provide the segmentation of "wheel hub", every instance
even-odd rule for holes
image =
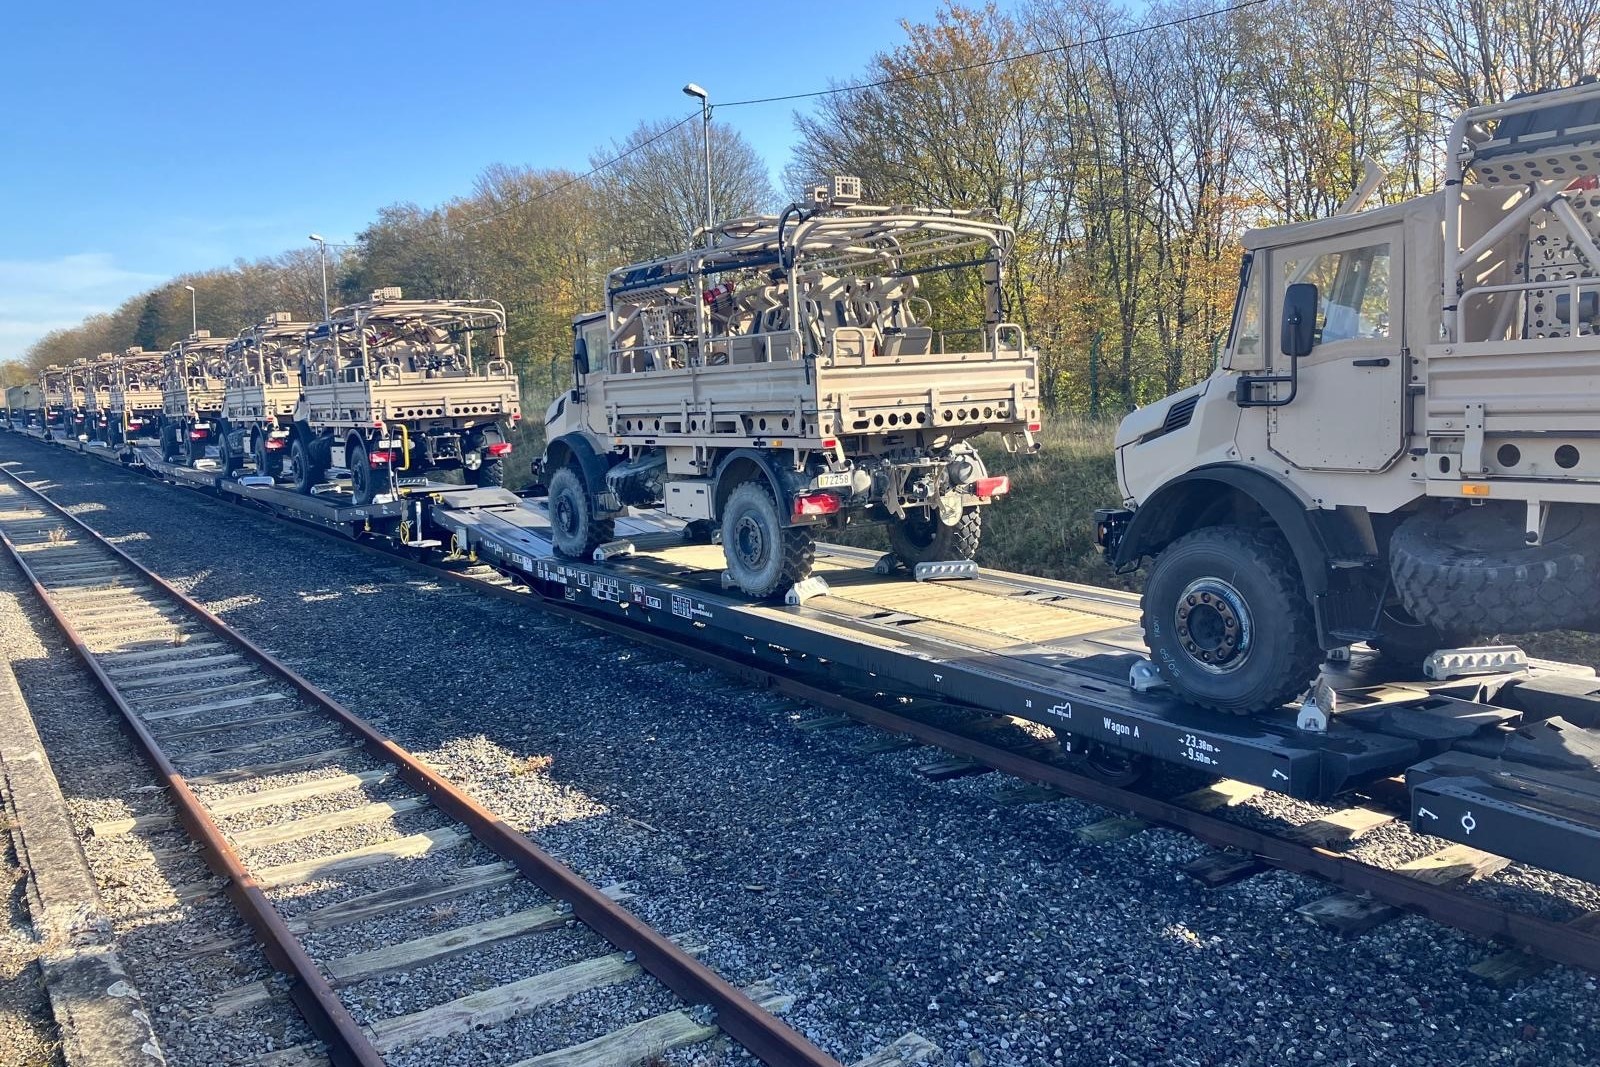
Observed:
[[[1252,637],[1250,614],[1243,598],[1232,585],[1220,579],[1208,577],[1191,582],[1179,599],[1175,615],[1175,629],[1180,646],[1202,667],[1216,673],[1225,673],[1238,668],[1247,657]]]
[[[576,513],[569,496],[563,495],[556,502],[554,518],[558,529],[564,536],[573,536],[577,530]]]
[[[751,517],[747,515],[739,518],[735,528],[735,548],[742,562],[752,567],[758,566],[764,559],[766,547],[765,539],[759,523]]]

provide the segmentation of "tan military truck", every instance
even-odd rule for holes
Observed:
[[[961,212],[861,204],[858,180],[839,177],[781,215],[734,220],[718,227],[710,246],[611,272],[606,310],[575,322],[575,386],[546,413],[547,447],[543,462],[555,548],[579,559],[612,537],[612,519],[630,507],[659,508],[690,523],[690,532],[722,540],[730,582],[752,596],[768,596],[810,574],[815,530],[866,521],[887,523],[894,554],[908,564],[971,558],[979,543],[982,507],[1010,489],[1006,477],[990,477],[971,440],[984,432],[1000,432],[1011,446],[1031,449],[1038,422],[1037,360],[1020,327],[1004,317],[1001,282],[1013,231]]]
[[[67,368],[56,364],[47,365],[40,373],[39,386],[43,407],[41,413],[42,429],[46,437],[68,437],[72,435],[72,410],[73,400],[70,376]]]
[[[1098,513],[1100,540],[1113,564],[1127,569],[1153,557],[1143,597],[1143,627],[1155,667],[1175,691],[1202,705],[1244,713],[1276,706],[1306,687],[1325,651],[1366,641],[1419,667],[1424,653],[1487,634],[1594,627],[1600,611],[1600,148],[1600,84],[1592,82],[1467,110],[1451,127],[1444,188],[1431,195],[1362,212],[1359,192],[1339,217],[1248,232],[1236,311],[1220,368],[1204,382],[1127,416],[1116,435],[1117,467],[1125,507]]]
[[[67,431],[70,437],[86,441],[95,439],[95,427],[103,421],[104,408],[109,399],[108,365],[104,363],[108,355],[85,357],[72,361],[67,367],[67,381],[68,407],[65,418],[68,424]]]
[[[225,474],[232,474],[246,457],[252,457],[257,474],[277,478],[281,472],[301,386],[301,360],[306,350],[306,337],[314,324],[296,321],[290,312],[275,312],[240,333],[227,346],[227,373],[218,437],[219,463]]]
[[[13,430],[21,431],[29,427],[37,411],[41,407],[39,390],[36,384],[31,383],[6,388],[6,409],[5,413],[6,425]]]
[[[80,361],[82,417],[80,434],[88,441],[108,443],[108,422],[110,399],[116,373],[117,356],[113,353],[103,353],[96,357]]]
[[[299,491],[310,493],[334,468],[349,472],[355,502],[368,503],[408,483],[425,484],[428,471],[461,470],[474,485],[503,485],[508,427],[520,419],[518,379],[504,352],[505,311],[497,301],[406,300],[398,287],[376,290],[367,301],[340,308],[308,335],[302,404],[296,413],[286,469]]]
[[[117,357],[111,384],[108,417],[108,443],[115,447],[159,432],[164,410],[163,381],[164,354],[135,346],[127,349]]]
[[[182,458],[192,464],[205,457],[207,446],[214,441],[221,410],[226,374],[226,350],[229,339],[212,337],[209,331],[200,330],[173,344],[166,353],[163,364],[163,415],[161,425],[161,455],[169,462]]]

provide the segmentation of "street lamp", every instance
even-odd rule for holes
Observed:
[[[702,112],[702,131],[704,166],[705,200],[704,204],[705,218],[705,240],[708,248],[712,242],[711,228],[713,223],[711,172],[711,155],[710,134],[711,112],[707,90],[692,82],[685,85],[682,90],[685,94],[700,100]]]
[[[326,241],[320,234],[310,233],[308,238],[317,243],[319,250],[319,261],[321,269],[322,300],[323,308],[323,321],[327,323],[329,316],[326,259]]]
[[[198,333],[197,322],[197,299],[195,286],[185,284],[184,289],[188,291],[191,297],[192,335]]]

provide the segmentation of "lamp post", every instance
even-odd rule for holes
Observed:
[[[197,299],[196,290],[193,285],[185,285],[184,289],[188,291],[191,297],[191,301],[192,335],[198,332],[197,321]]]
[[[712,242],[711,228],[713,223],[711,172],[711,155],[710,134],[711,112],[707,90],[692,82],[685,85],[682,90],[685,94],[700,100],[702,113],[702,131],[704,174],[704,183],[705,241],[708,248]]]
[[[320,234],[310,233],[308,238],[317,243],[319,250],[319,262],[321,270],[322,303],[323,307],[323,321],[327,323],[329,316],[326,259],[326,241]]]

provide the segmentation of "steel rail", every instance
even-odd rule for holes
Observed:
[[[233,642],[252,659],[362,738],[368,747],[390,762],[407,782],[427,795],[440,810],[467,827],[473,837],[514,866],[545,893],[572,906],[573,915],[619,949],[634,952],[638,963],[688,1004],[709,1004],[716,1013],[716,1025],[763,1062],[776,1067],[839,1067],[838,1062],[687,952],[599,890],[369,724],[132,557],[10,471],[0,468],[6,478],[32,494],[186,609],[207,628]],[[78,652],[116,704],[144,750],[179,796],[186,823],[227,868],[218,872],[245,889],[253,926],[280,949],[291,973],[314,993],[314,1010],[342,1022],[330,1031],[344,1043],[354,1032],[368,1052],[349,1062],[374,1065],[382,1062],[250,876],[209,816],[59,611],[8,538],[7,547]]]
[[[1099,780],[884,709],[866,701],[820,687],[773,665],[693,644],[622,621],[590,613],[536,592],[503,587],[372,544],[345,538],[316,526],[290,521],[297,528],[310,530],[378,557],[501,598],[541,608],[549,613],[731,673],[761,687],[844,714],[870,725],[938,747],[992,769],[1157,824],[1182,831],[1213,846],[1247,852],[1268,865],[1321,880],[1478,937],[1509,943],[1551,961],[1600,974],[1600,934],[1542,917],[1516,912],[1450,887],[1431,884],[1318,846],[1309,845],[1184,807],[1137,791],[1111,786]],[[217,497],[253,514],[274,513],[259,505],[253,509],[218,492]]]
[[[202,847],[206,864],[224,881],[223,890],[261,940],[264,951],[275,967],[292,978],[289,994],[314,1033],[326,1044],[330,1059],[337,1064],[382,1067],[383,1060],[340,1001],[226,839],[221,830],[88,647],[11,538],[0,529],[0,542],[33,588],[35,594],[70,645],[122,716],[123,725],[161,778],[186,830]],[[6,470],[5,475],[92,535],[98,546],[128,557]]]

